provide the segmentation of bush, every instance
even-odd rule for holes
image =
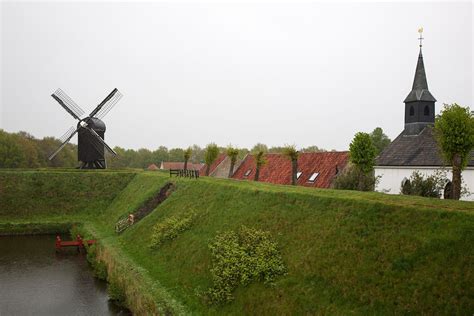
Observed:
[[[443,173],[439,171],[432,175],[426,177],[418,171],[414,171],[410,177],[410,179],[402,183],[401,189],[401,193],[405,195],[414,195],[426,197],[431,197],[440,198],[445,184],[448,181]]]
[[[376,185],[380,179],[380,176],[376,177],[374,176],[373,172],[365,173],[360,169],[352,165],[348,165],[343,172],[336,177],[334,181],[332,186],[336,189],[351,190],[370,191],[374,191]]]
[[[266,283],[272,282],[276,276],[284,274],[286,270],[280,254],[277,248],[277,244],[271,240],[269,233],[263,231],[242,226],[238,232],[232,231],[228,231],[217,235],[214,240],[209,246],[212,258],[212,267],[210,271],[212,275],[213,285],[207,292],[207,297],[210,303],[225,303],[233,300],[232,293],[238,285],[246,285],[253,281],[263,281]]]
[[[152,236],[151,247],[157,247],[167,240],[171,240],[175,238],[182,232],[190,228],[197,215],[195,212],[190,212],[182,216],[172,216],[167,218],[162,222],[157,223],[153,228]]]

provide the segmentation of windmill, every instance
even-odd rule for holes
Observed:
[[[63,149],[76,133],[78,134],[78,160],[81,162],[80,169],[106,169],[106,163],[104,154],[106,150],[113,155],[116,155],[115,151],[104,142],[104,134],[106,129],[105,124],[101,119],[106,115],[121,98],[122,94],[115,88],[87,117],[83,117],[85,112],[63,91],[59,89],[54,92],[51,96],[72,116],[79,121],[75,127],[73,126],[60,138],[61,144],[47,159],[51,160]]]

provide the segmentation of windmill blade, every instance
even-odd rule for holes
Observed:
[[[89,117],[95,117],[102,108],[105,108],[103,109],[110,108],[106,111],[108,112],[113,105],[118,102],[118,101],[122,96],[122,95],[118,90],[117,88],[114,88],[110,94],[90,113]],[[111,106],[108,104],[112,104]]]
[[[92,129],[91,128],[86,126],[85,128],[94,136],[97,141],[103,145],[108,152],[115,156],[118,154],[111,148],[111,147],[107,145],[103,139]],[[100,149],[98,148],[96,147],[96,149]],[[94,143],[93,144],[94,146]]]
[[[115,106],[122,97],[123,95],[118,91],[96,114],[95,117],[101,119]]]
[[[65,92],[60,89],[57,89],[51,96],[70,114],[75,118],[79,120],[81,116],[85,113],[80,106],[75,103]]]
[[[47,158],[50,160],[52,160],[66,145],[70,140],[78,131],[80,127],[77,128],[71,127],[61,138],[60,140],[62,141],[61,145]]]

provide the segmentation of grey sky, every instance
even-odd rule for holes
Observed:
[[[437,99],[437,112],[443,103],[455,102],[473,107],[473,44],[472,3],[296,3],[289,1],[281,4],[261,3],[257,4],[175,3],[26,3],[2,2],[1,7],[1,94],[0,127],[8,131],[26,130],[38,137],[61,135],[75,122],[50,96],[59,86],[89,113],[115,86],[125,95],[105,119],[107,126],[106,140],[110,145],[131,148],[182,147],[194,144],[204,145],[212,141],[224,146],[228,144],[250,147],[257,142],[273,145],[293,144],[302,147],[314,144],[327,149],[346,149],[356,131],[369,131],[380,125],[392,139],[403,129],[403,100],[410,91],[418,54],[417,27],[424,26],[424,58],[430,90]]]

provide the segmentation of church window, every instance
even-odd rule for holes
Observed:
[[[299,179],[299,178],[302,174],[302,172],[297,172],[296,178]]]
[[[453,189],[452,182],[448,180],[445,186],[443,193],[443,198],[446,199],[452,199],[453,193]]]
[[[252,170],[253,169],[250,169],[245,172],[244,177],[248,177],[250,174]]]
[[[414,107],[412,106],[410,106],[409,114],[410,116],[414,116]]]
[[[424,108],[424,115],[427,116],[430,114],[430,110],[427,104]]]

